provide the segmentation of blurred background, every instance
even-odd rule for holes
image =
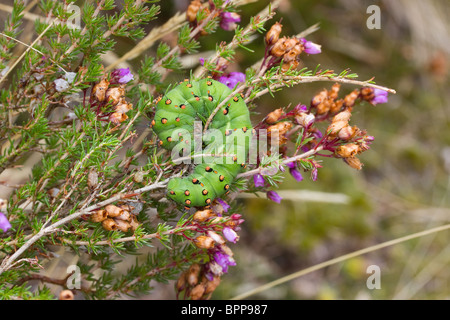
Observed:
[[[321,28],[307,38],[322,45],[322,54],[305,57],[303,64],[313,69],[317,64],[339,72],[349,67],[362,81],[375,77],[376,83],[395,89],[398,94],[389,96],[389,102],[375,107],[365,103],[355,107],[351,122],[375,137],[372,149],[362,155],[363,170],[356,171],[337,159],[324,158],[316,183],[306,175],[301,183],[287,175],[279,193],[286,196],[280,205],[265,199],[242,199],[242,213],[246,219],[238,244],[232,245],[238,265],[230,269],[213,297],[220,300],[232,297],[291,273],[356,250],[447,223],[450,219],[449,197],[450,187],[450,100],[449,82],[450,30],[450,2],[410,0],[381,1],[335,0],[331,1],[283,1],[273,22],[282,20],[283,28],[282,35],[294,35],[319,22]],[[450,251],[448,230],[357,257],[298,278],[250,297],[255,299],[450,299]],[[309,104],[310,99],[323,88],[330,89],[332,82],[300,85],[260,99],[256,110],[263,116],[274,109],[297,103]],[[264,48],[262,39],[258,38],[250,46],[256,53],[239,52],[237,69],[243,70],[258,60]],[[366,270],[371,265],[379,266],[381,275],[381,289],[368,290],[366,282],[371,273]],[[242,25],[266,5],[266,0],[241,7]],[[379,5],[381,29],[368,29],[366,22],[373,12],[367,13],[369,5]],[[356,87],[342,84],[341,95],[347,94]],[[179,1],[178,9],[185,8],[187,1]]]
[[[324,158],[316,182],[305,174],[303,182],[297,182],[287,174],[279,192],[285,198],[279,205],[264,198],[238,198],[245,221],[238,243],[230,246],[235,253],[236,267],[230,267],[212,299],[227,299],[284,276],[350,252],[437,226],[450,223],[450,110],[449,106],[450,4],[449,0],[398,0],[392,1],[334,0],[312,1],[283,0],[274,19],[266,25],[268,29],[276,21],[282,20],[283,28],[282,35],[292,36],[319,22],[320,28],[307,39],[322,45],[322,54],[306,57],[302,63],[313,70],[319,62],[323,69],[332,69],[338,72],[348,68],[359,75],[359,81],[375,77],[377,84],[395,89],[398,94],[389,96],[389,102],[375,107],[368,104],[356,105],[351,122],[375,137],[371,150],[362,154],[363,170],[357,172],[338,159]],[[250,299],[450,299],[450,247],[448,230],[356,257],[311,273],[254,295]],[[324,88],[329,89],[333,83],[321,82],[301,85],[276,93],[274,98],[268,95],[256,101],[260,118],[274,109],[297,103],[309,104],[312,97]],[[238,50],[235,65],[230,66],[230,71],[243,71],[261,58],[264,53],[263,35],[259,35],[249,46],[255,53]],[[178,12],[185,11],[190,0],[166,0],[160,2],[162,10],[158,20],[148,25],[147,31],[163,23]],[[260,0],[239,8],[243,26],[269,3],[264,0]],[[173,285],[154,283],[155,290],[146,299],[175,299]],[[217,40],[230,41],[233,32],[219,31],[216,36],[201,38],[205,50],[214,50]],[[378,266],[381,274],[381,289],[369,289],[366,285],[370,265]],[[381,29],[369,29],[366,23],[371,14],[366,11],[371,4],[380,7]],[[116,54],[120,56],[136,44],[128,40],[118,39]],[[11,175],[11,184],[22,182],[28,173],[24,169]],[[343,96],[357,87],[343,84],[339,95]],[[171,74],[173,80],[183,79],[185,75]],[[174,34],[162,39],[167,42],[175,41]],[[7,189],[0,189],[2,198],[7,196]],[[145,54],[153,54],[154,46]],[[130,62],[139,65],[139,58]],[[32,29],[30,22],[26,27]]]

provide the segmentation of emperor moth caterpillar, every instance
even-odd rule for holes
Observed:
[[[207,149],[218,155],[229,155],[210,158],[201,156],[203,161],[195,167],[192,173],[185,177],[171,179],[168,184],[167,191],[167,197],[189,208],[193,206],[208,206],[216,198],[228,192],[232,182],[245,165],[245,158],[249,149],[249,142],[252,136],[252,127],[248,110],[242,94],[237,94],[227,100],[214,116],[207,129],[219,133],[220,144],[202,140],[203,155]],[[171,90],[157,103],[155,115],[152,124],[153,130],[158,136],[160,145],[170,151],[181,144],[188,149],[190,154],[195,154],[194,150],[198,150],[199,144],[191,138],[194,131],[194,121],[200,121],[205,125],[207,120],[221,102],[231,95],[231,90],[225,85],[209,78],[196,81],[185,80]],[[189,135],[186,139],[186,131]]]

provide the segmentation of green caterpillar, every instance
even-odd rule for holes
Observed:
[[[178,155],[180,150],[187,151],[191,155],[200,155],[201,161],[195,160],[196,165],[192,173],[185,177],[171,179],[167,188],[167,197],[183,205],[187,208],[198,206],[209,206],[214,199],[228,192],[232,182],[245,165],[245,161],[252,136],[252,127],[248,110],[242,94],[238,94],[228,100],[214,116],[208,127],[208,133],[202,137],[201,145],[193,136],[194,130],[194,121],[200,121],[204,126],[210,116],[219,104],[231,94],[231,90],[225,85],[209,78],[198,81],[185,80],[171,90],[157,103],[155,116],[152,122],[153,129],[158,136],[160,145]],[[214,154],[220,156],[212,157],[204,154]]]

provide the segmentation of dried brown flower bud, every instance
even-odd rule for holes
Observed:
[[[285,54],[286,50],[286,44],[285,46],[286,37],[282,37],[284,38],[280,38],[273,46],[270,51],[270,54],[273,56],[277,57],[281,57]]]
[[[360,91],[361,99],[368,101],[372,101],[375,96],[374,89],[370,87],[363,87],[365,88],[361,88]]]
[[[211,281],[206,281],[205,284],[205,290],[204,294],[208,294],[213,292],[218,286],[220,283],[221,279],[219,276],[215,276]]]
[[[58,299],[61,300],[72,300],[74,299],[74,295],[72,291],[70,290],[64,290],[60,292],[59,297]]]
[[[210,237],[202,235],[194,239],[194,243],[198,248],[205,249],[210,249],[214,247],[214,240]]]
[[[266,43],[268,46],[272,45],[278,41],[279,40],[279,36],[282,30],[282,24],[281,24],[278,22],[276,22],[270,29],[267,33],[265,39]]]
[[[107,205],[105,208],[106,211],[109,217],[111,217],[111,218],[119,216],[123,211],[124,210],[119,207],[114,205]]]
[[[315,117],[313,114],[309,113],[300,113],[300,114],[295,116],[295,119],[298,124],[305,128],[310,126],[315,121]]]
[[[340,88],[340,84],[339,83],[335,83],[332,87],[330,91],[328,93],[329,98],[333,99],[331,100],[335,100],[337,99]]]
[[[106,210],[100,209],[91,214],[91,221],[96,222],[100,222],[106,220],[108,216]]]
[[[327,113],[330,111],[332,102],[330,99],[327,98],[324,100],[316,106],[316,110],[318,115],[322,115]]]
[[[347,124],[350,119],[352,114],[351,113],[348,109],[337,114],[333,117],[332,122],[345,121]]]
[[[205,287],[201,284],[199,284],[192,289],[190,293],[190,296],[192,300],[197,300],[201,299],[205,291]]]
[[[208,210],[197,211],[193,216],[193,220],[197,221],[198,222],[203,222],[207,220],[213,216],[214,215],[211,209],[206,209]]]
[[[110,121],[115,124],[119,124],[123,122],[128,119],[128,116],[126,114],[119,112],[115,112],[111,114],[109,118]]]
[[[189,5],[186,12],[186,17],[188,21],[192,23],[192,22],[196,21],[197,12],[198,12],[201,7],[201,3],[200,0],[193,0]]]
[[[294,60],[287,63],[283,63],[281,70],[282,72],[286,72],[290,70],[295,70],[298,66],[300,61]]]
[[[118,227],[116,223],[113,219],[109,218],[108,218],[104,220],[103,219],[102,224],[103,228],[108,231],[113,231],[118,229]]]
[[[114,218],[117,219],[125,221],[130,221],[131,217],[131,215],[129,211],[127,211],[123,210],[119,215]]]
[[[116,224],[118,229],[123,232],[127,232],[130,229],[131,225],[127,221],[121,220],[117,218],[114,219],[114,220]]]
[[[267,128],[267,132],[269,137],[275,134],[276,135],[283,135],[287,133],[292,127],[292,123],[287,121],[283,121],[276,124],[272,125]]]
[[[105,79],[104,79],[99,82],[99,83],[95,85],[92,92],[96,99],[101,102],[105,100],[106,94],[106,90],[107,90],[109,85],[109,81]]]
[[[266,118],[265,121],[267,124],[273,124],[277,121],[278,121],[281,116],[282,116],[284,112],[283,112],[282,108],[279,108],[269,113]]]
[[[179,292],[185,289],[186,285],[186,272],[183,272],[178,279],[176,284],[176,288],[178,292]]]
[[[106,92],[106,99],[107,97],[108,101],[111,101],[113,105],[115,105],[119,103],[121,101],[125,94],[125,89],[121,87],[112,87],[114,88],[109,88]]]
[[[344,161],[345,162],[351,167],[358,170],[361,170],[363,165],[360,160],[356,157],[348,157],[343,159]]]
[[[326,99],[328,95],[328,91],[325,89],[324,89],[318,93],[318,94],[314,96],[311,102],[311,106],[314,107],[316,107]]]
[[[125,211],[131,212],[136,208],[128,204],[122,204],[118,206],[120,207],[120,208]]]
[[[131,103],[127,103],[124,98],[115,106],[115,111],[119,113],[126,113],[130,110],[132,109],[133,105]]]
[[[341,100],[333,101],[335,102],[331,104],[330,109],[330,113],[335,114],[341,111],[342,107],[344,103],[344,101],[343,99],[339,99]]]
[[[336,148],[335,153],[338,156],[343,158],[347,158],[355,156],[359,151],[359,146],[355,144],[351,143],[350,144],[342,145]]]
[[[295,38],[287,38],[284,43],[285,51],[286,52],[287,52],[293,49],[297,45],[299,45],[299,40]],[[299,47],[300,49],[300,46]]]
[[[359,95],[359,90],[356,89],[353,91],[344,98],[344,104],[346,108],[352,108],[354,105]]]
[[[194,286],[198,284],[199,280],[199,277],[201,268],[199,264],[193,264],[193,266],[192,264],[187,272],[186,277],[186,279],[187,281],[190,286]]]
[[[130,224],[130,228],[131,226],[132,231],[134,231],[138,228],[139,224],[139,223],[136,216],[135,215],[131,215],[131,218],[129,222]]]
[[[355,136],[359,131],[359,130],[356,126],[350,127],[352,126],[346,126],[340,130],[338,134],[339,139],[343,140],[344,141],[348,141],[355,137]]]

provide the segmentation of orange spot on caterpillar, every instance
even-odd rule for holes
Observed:
[[[206,205],[207,204],[210,204],[211,202],[211,198],[210,200],[209,198],[205,200]]]
[[[172,101],[169,99],[168,98],[165,102],[166,106],[167,105],[171,104]]]
[[[179,122],[180,120],[180,118],[178,116],[175,120],[177,121],[175,122]]]
[[[168,120],[166,118],[162,118],[161,121],[162,124],[166,124]]]
[[[222,175],[220,175],[219,178],[220,181],[223,181],[225,177]]]
[[[187,190],[183,193],[187,196],[191,195],[190,194],[190,191],[188,190]]]
[[[184,201],[186,202],[185,203],[188,205],[192,204],[190,203],[192,202],[188,199]]]
[[[204,189],[202,192],[203,195],[207,195],[208,194],[208,190]]]

